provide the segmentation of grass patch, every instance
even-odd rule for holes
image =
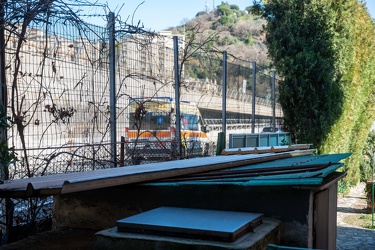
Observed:
[[[357,214],[352,214],[346,215],[343,219],[344,222],[348,224],[353,225],[358,227],[370,229],[375,229],[375,227],[373,228],[372,227],[372,214],[369,214],[359,213]],[[375,221],[374,220],[374,224],[375,226]],[[374,216],[375,218],[375,215]]]

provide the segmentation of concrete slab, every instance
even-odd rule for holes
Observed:
[[[94,235],[93,249],[109,249],[113,250],[120,249],[143,250],[160,249],[166,250],[170,249],[203,250],[221,250],[225,249],[234,250],[266,250],[269,243],[278,244],[280,240],[280,221],[274,219],[264,218],[263,222],[260,226],[256,227],[254,231],[246,234],[235,241],[230,243],[195,239],[191,239],[172,237],[140,234],[119,232],[116,227],[100,231]]]

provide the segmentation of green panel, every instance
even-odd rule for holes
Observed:
[[[260,147],[277,146],[282,145],[291,144],[290,133],[288,132],[282,132],[280,133],[266,133],[244,134],[230,134],[229,137],[229,148],[254,147]],[[284,144],[283,140],[285,140]]]
[[[308,178],[304,179],[283,179],[261,180],[254,180],[233,182],[212,180],[214,181],[188,181],[172,182],[168,182],[148,183],[142,185],[153,186],[173,186],[196,185],[208,186],[213,185],[222,185],[245,186],[274,186],[307,185],[318,185],[323,182],[323,178]]]
[[[287,139],[286,140],[290,146],[292,144],[291,140],[291,136],[289,132],[287,135],[286,133],[286,137]]]
[[[266,135],[260,135],[260,141],[259,145],[260,147],[265,146],[269,146],[269,139],[268,134],[264,134]]]
[[[258,136],[246,136],[246,147],[258,147]]]
[[[245,137],[238,137],[236,138],[232,138],[232,148],[237,148],[246,147],[245,141]]]
[[[310,248],[290,247],[292,246],[280,246],[272,244],[269,244],[267,248],[267,250],[314,250]]]
[[[262,180],[250,180],[247,182],[243,183],[244,186],[271,186],[296,185],[318,185],[322,183],[323,182],[323,178],[307,178],[305,179],[282,179]]]
[[[278,137],[278,145],[282,145],[284,139],[286,142],[286,134],[282,133],[280,133]]]
[[[276,146],[280,145],[278,143],[278,134],[269,134],[269,145],[267,146]]]
[[[154,183],[149,185],[171,186],[188,185],[224,185],[247,186],[266,186],[301,185],[317,185],[321,184],[324,178],[344,165],[340,161],[350,156],[352,153],[344,153],[342,154],[318,155],[313,155],[301,156],[267,162],[252,164],[244,166],[222,170],[220,171],[231,173],[231,171],[236,171],[249,169],[253,170],[258,168],[260,172],[266,169],[272,168],[276,171],[274,174],[253,176],[233,176],[230,178],[219,178],[195,181],[185,181],[160,183]],[[303,166],[312,166],[315,165],[328,165],[322,169],[317,170],[307,169],[309,168],[304,169]],[[299,166],[302,168],[297,172],[282,168],[284,168],[289,166]],[[281,169],[278,172],[277,169]]]
[[[216,155],[220,155],[223,149],[225,149],[225,138],[223,132],[219,132],[218,135],[217,142],[217,146]]]

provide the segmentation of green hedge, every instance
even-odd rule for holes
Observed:
[[[335,31],[334,44],[338,54],[337,69],[342,75],[340,86],[344,94],[343,112],[340,117],[319,147],[319,152],[324,153],[347,152],[352,152],[353,154],[346,162],[345,167],[348,174],[345,180],[350,186],[356,184],[360,178],[360,173],[359,169],[362,152],[372,123],[375,119],[374,105],[375,101],[374,95],[375,87],[375,28],[374,24],[363,5],[354,0],[338,0],[334,1],[326,1],[335,14],[332,21],[336,24]]]
[[[352,152],[352,156],[346,161],[345,168],[348,174],[344,181],[346,186],[354,185],[359,181],[360,173],[359,169],[362,150],[372,123],[375,119],[374,95],[375,89],[375,27],[364,5],[355,0],[269,0],[264,4],[254,4],[253,13],[260,13],[267,21],[266,32],[270,57],[273,59],[277,72],[281,75],[280,88],[280,102],[283,108],[286,128],[301,142],[313,143],[320,153],[335,153]]]

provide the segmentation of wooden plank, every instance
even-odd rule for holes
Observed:
[[[212,171],[227,168],[236,167],[247,164],[257,163],[261,160],[279,159],[281,157],[291,157],[290,155],[284,154],[277,155],[273,154],[267,154],[263,155],[242,155],[222,156],[202,158],[197,158],[172,162],[168,162],[168,165],[157,171],[142,172],[137,174],[132,174],[124,173],[124,175],[103,178],[87,179],[80,179],[68,180],[64,183],[61,194],[68,193],[89,190],[98,188],[102,188],[127,184],[143,182],[160,179],[203,172]],[[184,164],[190,160],[194,160],[192,165]],[[203,159],[208,159],[212,158],[211,160],[202,162]]]

